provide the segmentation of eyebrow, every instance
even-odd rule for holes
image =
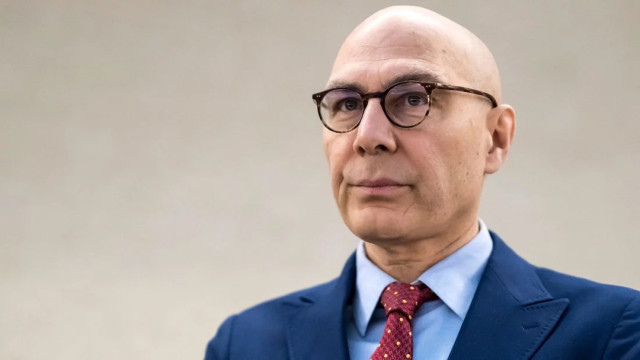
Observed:
[[[392,78],[387,81],[383,83],[383,89],[386,89],[401,82],[412,81],[426,82],[439,83],[443,83],[442,77],[432,72],[420,71],[413,71],[411,72],[405,73]]]
[[[392,86],[402,82],[413,81],[439,83],[443,83],[442,77],[435,73],[421,70],[422,71],[412,71],[398,75],[384,82],[382,88],[380,91],[387,89]],[[344,88],[356,90],[364,93],[364,87],[357,82],[345,81],[337,79],[338,80],[333,80],[328,83],[326,89],[337,88]]]

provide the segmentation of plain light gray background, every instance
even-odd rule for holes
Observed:
[[[332,200],[320,139],[321,127],[309,94],[323,88],[337,49],[350,30],[368,15],[392,1],[12,1],[2,0],[0,10],[0,358],[10,360],[37,359],[202,359],[206,343],[226,316],[265,299],[334,278],[358,241],[344,227]],[[517,111],[516,141],[506,166],[487,182],[480,216],[530,262],[593,279],[640,288],[640,245],[638,241],[640,135],[640,1],[495,1],[414,1],[444,14],[475,32],[492,49],[502,71],[505,98]]]

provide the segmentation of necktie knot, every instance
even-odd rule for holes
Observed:
[[[427,286],[421,283],[414,285],[406,283],[393,282],[386,287],[381,296],[381,302],[388,316],[390,312],[399,311],[410,317],[415,313],[416,309],[420,307],[424,302],[436,299],[437,297]]]
[[[431,290],[422,283],[414,285],[405,283],[392,282],[383,290],[380,301],[384,307],[387,317],[384,332],[379,345],[371,356],[370,360],[405,360],[413,358],[413,344],[412,321],[414,313],[418,307],[427,301],[436,299],[437,297]]]

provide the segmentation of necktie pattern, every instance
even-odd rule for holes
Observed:
[[[378,347],[371,357],[371,360],[404,360],[413,358],[413,344],[411,323],[415,312],[424,302],[437,299],[437,297],[425,284],[414,285],[395,282],[388,285],[382,293],[380,302],[384,307],[387,317],[386,324],[382,338]]]

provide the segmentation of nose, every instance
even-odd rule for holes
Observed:
[[[370,99],[365,108],[360,123],[356,129],[356,137],[353,144],[353,150],[360,155],[373,155],[387,152],[392,153],[396,151],[397,146],[394,125],[388,119],[383,110],[379,99]]]

